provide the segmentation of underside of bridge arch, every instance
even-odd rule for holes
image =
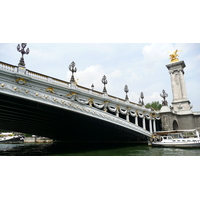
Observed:
[[[58,140],[73,142],[115,142],[124,143],[145,142],[147,141],[147,137],[139,133],[133,131],[127,128],[88,116],[56,107],[45,104],[8,95],[0,94],[0,130],[5,130],[18,132],[30,134],[35,135],[45,136],[53,139]]]

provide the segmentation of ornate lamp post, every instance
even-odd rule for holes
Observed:
[[[92,91],[94,88],[94,84],[92,84],[91,87]]]
[[[28,43],[21,43],[21,47],[20,49],[20,44],[17,45],[17,49],[20,53],[21,51],[22,56],[19,63],[18,66],[26,67],[25,66],[24,58],[23,55],[25,54],[29,54],[30,51],[28,47],[25,52],[25,48],[27,44]]]
[[[74,83],[75,81],[74,77],[74,73],[76,73],[77,69],[75,66],[74,60],[69,66],[69,70],[73,73],[72,74],[71,78],[70,83]]]
[[[162,105],[164,106],[168,106],[168,103],[166,99],[168,96],[168,95],[163,88],[162,94],[159,95],[163,98]]]
[[[125,84],[124,90],[126,94],[125,99],[127,102],[129,99],[127,94],[129,91],[127,84],[126,86]]]
[[[105,75],[104,75],[102,79],[102,83],[104,84],[103,93],[107,93],[106,86],[105,86],[108,82]]]
[[[144,100],[143,102],[144,96],[143,92],[141,92],[140,97],[139,105],[140,103],[143,107],[144,104]]]

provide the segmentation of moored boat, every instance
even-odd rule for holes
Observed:
[[[3,144],[11,143],[16,144],[25,142],[24,141],[24,136],[19,135],[7,134],[3,134],[3,132],[0,136],[1,136],[0,139],[0,143],[5,143]]]
[[[154,134],[150,143],[151,143],[152,146],[161,147],[200,147],[200,136],[199,132],[195,129],[193,130],[185,130],[166,132],[162,132]]]

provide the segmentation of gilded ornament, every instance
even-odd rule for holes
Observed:
[[[176,50],[173,52],[167,52],[170,53],[169,57],[170,55],[170,59],[171,63],[179,61],[178,57],[180,56],[176,53],[181,51],[183,50]]]
[[[17,82],[22,85],[26,83],[25,79],[23,78],[20,78],[16,79],[16,81]]]
[[[0,85],[3,87],[6,85],[2,84]]]
[[[153,117],[156,117],[156,114],[154,113],[149,114]]]
[[[91,99],[88,99],[88,104],[89,102],[90,107],[92,107],[92,105],[94,102],[93,103],[93,98],[89,98]]]
[[[51,88],[47,88],[46,91],[48,92],[55,93],[53,88],[49,87]]]

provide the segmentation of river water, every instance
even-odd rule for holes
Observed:
[[[200,148],[168,148],[152,147],[145,144],[119,145],[121,144],[71,144],[67,143],[55,142],[56,143],[48,144],[29,143],[19,144],[0,144],[0,156],[200,156]]]
[[[28,197],[32,199],[68,199],[72,200],[81,199],[95,199],[99,200],[116,199],[144,199],[152,198],[152,194],[155,200],[160,199],[197,199],[198,191],[199,187],[198,184],[187,184],[198,180],[198,172],[199,160],[196,156],[200,156],[200,149],[168,148],[159,148],[148,146],[147,144],[133,145],[106,144],[102,145],[98,144],[72,144],[56,142],[52,144],[38,144],[34,143],[14,144],[0,144],[1,166],[2,171],[1,180],[4,190],[5,199],[14,199],[19,191],[23,191],[22,200]],[[163,197],[163,187],[171,188],[169,193],[167,192]],[[159,180],[164,176],[164,181]],[[10,180],[12,180],[12,185],[10,185]],[[187,159],[183,156],[189,156]],[[7,172],[10,172],[10,178]],[[182,156],[177,158],[174,156]],[[183,191],[182,193],[176,191]],[[185,174],[186,171],[190,172]]]

